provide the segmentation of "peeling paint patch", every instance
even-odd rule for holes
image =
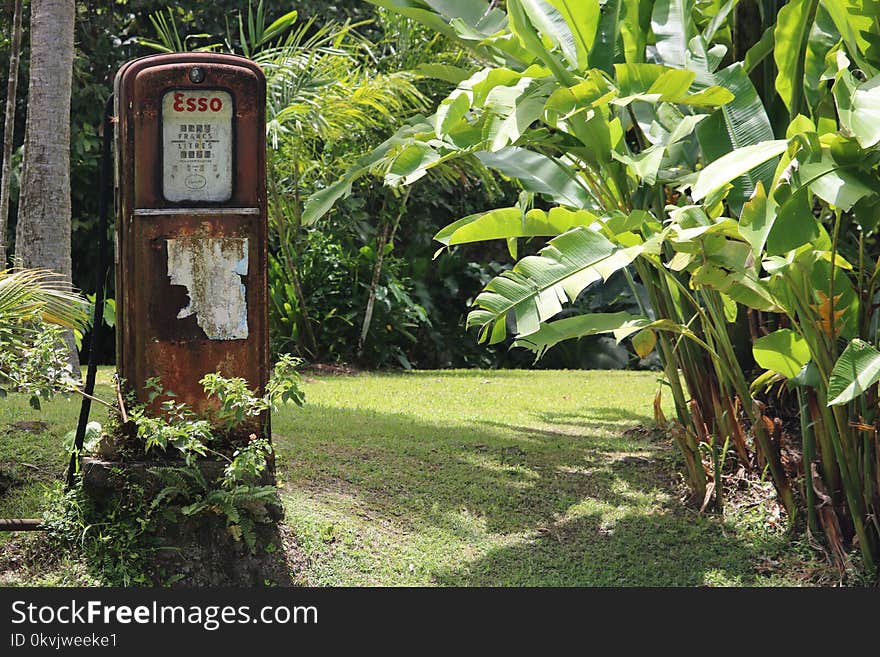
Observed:
[[[185,286],[189,297],[189,304],[178,312],[177,319],[195,316],[197,323],[210,340],[227,340],[244,339],[248,337],[246,291],[241,279],[248,271],[248,238],[198,238],[166,239],[168,256],[168,275],[172,285]]]

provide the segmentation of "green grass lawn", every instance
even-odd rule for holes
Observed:
[[[757,506],[724,521],[682,507],[674,451],[665,438],[635,427],[650,425],[657,380],[653,373],[561,371],[427,371],[423,372],[306,376],[306,407],[289,407],[273,417],[279,484],[287,520],[308,560],[293,578],[308,585],[598,585],[754,585],[810,583],[811,574],[820,571]],[[40,414],[28,408],[25,399],[0,400],[0,464],[21,479],[0,500],[0,516],[38,516],[43,486],[64,471],[61,438],[75,423],[79,400],[52,402]],[[8,428],[17,421],[46,421],[49,431],[34,433]],[[109,399],[109,370],[102,370],[100,394]]]

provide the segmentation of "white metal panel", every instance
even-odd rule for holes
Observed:
[[[231,198],[233,169],[232,162],[232,121],[233,111],[231,94],[223,91],[206,89],[202,90],[172,90],[163,95],[162,110],[163,148],[163,196],[172,202],[191,201],[225,202]]]

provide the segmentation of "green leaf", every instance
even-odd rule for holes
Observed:
[[[688,91],[696,77],[696,73],[688,70],[674,69],[654,64],[616,64],[614,68],[621,91],[622,98],[615,100],[614,104],[625,105],[634,100],[642,100],[648,102],[666,102],[689,105],[720,106],[732,101],[734,97],[730,91],[718,86],[711,86],[703,89],[698,93],[692,94]]]
[[[741,64],[737,63],[716,73],[710,73],[705,69],[700,70],[694,84],[695,88],[704,88],[710,85],[724,86],[734,94],[734,101],[724,105],[698,126],[696,133],[705,162],[712,162],[735,150],[773,140],[774,134],[762,102]],[[728,197],[727,201],[734,213],[738,214],[744,202],[751,197],[758,181],[762,181],[766,190],[772,182],[775,164],[767,161],[753,169],[745,171],[738,177],[729,180],[734,186]]]
[[[277,19],[271,24],[263,30],[261,37],[256,45],[262,45],[279,36],[294,24],[298,17],[297,11],[293,10],[283,15]]]
[[[615,159],[628,166],[632,173],[647,185],[654,185],[657,179],[657,175],[665,153],[665,146],[661,144],[652,147],[635,155],[622,155],[613,150],[612,155]]]
[[[767,28],[759,41],[752,46],[747,52],[743,60],[743,69],[747,74],[751,74],[756,67],[769,55],[773,52],[775,43],[775,25]]]
[[[493,153],[482,152],[475,155],[483,165],[519,182],[526,191],[542,194],[555,203],[576,208],[586,208],[594,206],[594,202],[579,178],[576,170],[569,165],[549,156],[519,147],[508,147]]]
[[[820,227],[812,212],[808,189],[805,187],[798,190],[780,206],[776,207],[776,216],[767,237],[766,250],[766,255],[770,256],[783,254],[811,242],[820,236]]]
[[[696,202],[720,189],[738,177],[747,173],[758,166],[776,157],[785,151],[788,144],[787,140],[773,140],[739,148],[716,160],[700,171],[693,188],[692,197]],[[700,126],[706,125],[706,120]]]
[[[719,293],[722,303],[725,319],[731,324],[735,323],[738,315],[738,304],[726,294]]]
[[[624,312],[614,313],[590,313],[544,323],[539,330],[519,338],[514,342],[513,346],[526,348],[536,353],[536,360],[541,358],[549,349],[563,341],[604,333],[622,332],[621,339],[628,334],[641,330],[641,326],[650,323],[650,319]]]
[[[423,63],[416,67],[416,72],[423,76],[449,82],[456,85],[471,77],[473,71],[452,65]]]
[[[781,329],[755,340],[752,350],[755,360],[761,367],[778,373],[790,379],[796,376],[810,359],[810,352],[809,347],[805,340],[792,330],[788,329]]]
[[[465,217],[444,228],[435,235],[434,239],[448,246],[475,242],[522,237],[556,236],[578,226],[589,226],[597,220],[597,216],[585,210],[571,211],[559,207],[553,208],[548,212],[536,209],[531,210],[524,214],[519,207],[497,209]]]
[[[586,286],[595,281],[608,278],[611,274],[632,262],[645,248],[641,245],[620,249],[599,233],[589,228],[579,226],[551,240],[537,255],[523,258],[510,270],[493,279],[475,301],[476,309],[469,314],[466,326],[481,326],[480,340],[486,340],[490,335],[493,343],[502,332],[497,326],[506,322],[507,314],[512,311],[518,336],[538,331],[541,323],[558,313],[567,299],[573,301]]]
[[[836,28],[846,45],[846,51],[855,61],[858,67],[864,71],[873,73],[872,68],[862,55],[869,49],[870,45],[865,36],[876,32],[874,21],[876,17],[876,6],[871,12],[869,5],[875,4],[875,0],[821,0],[823,6],[828,13]]]
[[[303,225],[307,226],[312,224],[328,212],[339,199],[346,197],[351,193],[352,186],[357,180],[366,175],[381,162],[383,162],[393,150],[409,145],[417,134],[433,134],[434,128],[422,117],[414,117],[411,122],[399,129],[397,133],[374,149],[358,159],[344,175],[326,188],[310,195],[305,201],[302,219]]]
[[[758,278],[748,271],[731,272],[711,264],[703,264],[692,273],[692,283],[696,285],[704,285],[715,289],[725,294],[735,301],[749,307],[759,310],[777,312],[779,308],[765,281]]]
[[[676,68],[685,68],[688,50],[688,44],[691,38],[695,33],[695,26],[693,21],[694,9],[694,0],[656,0],[652,13],[651,26],[655,36],[657,50],[663,64]]]
[[[565,340],[574,339],[600,333],[612,333],[615,340],[619,342],[634,333],[645,330],[657,331],[661,330],[684,336],[696,342],[713,354],[713,350],[686,326],[667,319],[652,320],[643,316],[634,316],[624,312],[616,313],[598,313],[575,316],[542,324],[538,331],[518,338],[512,345],[528,348],[536,354],[536,359],[542,357],[548,349]]]
[[[853,339],[846,348],[834,366],[829,379],[828,388],[828,406],[845,404],[863,394],[873,385],[880,380],[880,353],[871,344],[860,339]]]
[[[592,50],[590,51],[589,60],[592,67],[611,74],[615,55],[617,41],[619,33],[631,28],[632,17],[628,17],[630,22],[620,20],[624,0],[607,0],[601,13]]]
[[[573,86],[576,82],[576,78],[571,67],[556,54],[561,49],[550,44],[548,48],[537,27],[526,11],[523,0],[508,0],[507,6],[510,29],[529,53],[536,57],[548,67],[559,82],[565,86]],[[556,15],[554,23],[558,26],[565,21],[553,10]],[[549,44],[551,40],[548,35],[546,40]]]
[[[619,22],[615,21],[610,27],[615,32],[619,29],[623,44],[624,60],[629,63],[645,62],[647,39],[651,29],[651,17],[653,0],[623,0],[622,17]],[[608,56],[613,60],[615,48],[612,48]],[[610,0],[605,6],[605,11],[609,12]],[[610,73],[610,61],[608,70]]]
[[[844,72],[834,87],[835,99],[837,100],[840,120],[845,129],[850,133],[855,136],[862,148],[869,148],[880,142],[880,75],[877,76],[855,87],[852,73]]]
[[[586,70],[589,65],[588,55],[591,51],[595,42],[600,15],[599,0],[547,0],[562,16],[566,22],[572,34],[577,52],[576,68],[580,71]],[[608,11],[607,5],[604,10]]]
[[[763,184],[759,181],[751,199],[743,206],[739,224],[739,231],[743,237],[751,245],[753,254],[756,259],[760,258],[776,217],[777,204],[772,200],[768,198],[764,190]]]
[[[564,4],[558,1],[551,4],[551,0],[517,0],[534,27],[562,53],[569,66],[573,70],[584,70],[587,65],[581,66],[580,59],[586,59],[586,53],[589,49],[584,50],[582,42],[579,43],[565,17],[553,4]],[[592,4],[591,0],[578,0],[584,7],[588,7]],[[598,13],[593,20],[598,20]],[[584,13],[582,7],[579,13]]]
[[[861,199],[876,194],[876,190],[869,180],[865,180],[851,167],[842,167],[829,158],[823,158],[822,161],[803,164],[798,171],[802,181],[807,181],[812,192],[833,207],[848,211]]]
[[[478,30],[482,24],[497,18],[498,10],[489,11],[489,3],[483,0],[367,0],[368,2],[415,20],[440,33],[452,38],[456,38],[456,32],[449,24],[455,19],[459,19],[474,29]]]
[[[826,9],[820,5],[816,13],[816,17],[809,38],[804,63],[804,82],[801,90],[811,109],[816,108],[822,97],[828,93],[822,80],[826,67],[825,59],[828,54],[840,41],[840,35]]]
[[[637,355],[641,358],[645,358],[653,351],[657,341],[657,335],[652,329],[644,329],[636,333],[632,338],[632,345]]]
[[[385,176],[385,184],[391,186],[411,184],[425,175],[429,166],[440,159],[440,155],[428,145],[422,142],[416,142],[405,147],[394,160]]]
[[[804,81],[804,59],[819,0],[792,0],[778,12],[774,36],[775,41],[774,58],[778,71],[775,83],[777,92],[789,110],[792,117],[800,111],[800,96]]]
[[[707,43],[711,43],[716,33],[724,24],[730,14],[735,8],[740,0],[728,0],[719,8],[717,12],[712,18],[703,33],[703,37]]]
[[[485,119],[482,137],[490,151],[497,151],[517,141],[522,134],[536,121],[542,117],[547,99],[540,83],[529,78],[524,78],[513,86],[497,86],[490,91],[485,101],[484,112]]]

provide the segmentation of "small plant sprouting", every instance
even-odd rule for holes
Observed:
[[[270,409],[289,402],[302,405],[304,398],[297,369],[301,361],[288,356],[282,356],[263,395],[256,395],[242,378],[227,378],[217,373],[205,375],[200,382],[207,396],[218,401],[218,407],[201,415],[177,399],[172,391],[165,390],[157,377],[145,381],[146,404],[130,406],[123,423],[110,423],[118,433],[130,426],[136,439],[134,446],[145,454],[160,452],[168,459],[147,470],[160,484],[151,501],[135,506],[119,505],[114,522],[120,529],[95,536],[104,542],[94,545],[95,558],[111,564],[118,556],[111,553],[125,543],[126,552],[144,554],[153,549],[164,523],[183,517],[211,514],[223,519],[228,533],[237,541],[242,541],[253,554],[258,548],[257,525],[271,521],[272,507],[278,505],[276,488],[261,482],[273,450],[268,438],[251,431],[254,420]],[[58,539],[89,543],[95,515],[85,500],[81,486],[55,500],[62,506],[52,512],[52,534]],[[134,577],[126,571],[117,578],[124,583],[134,581]],[[162,412],[154,415],[149,408],[159,399]],[[206,465],[209,461],[220,462],[223,468],[219,472]],[[92,423],[92,433],[101,433],[100,425]],[[94,451],[96,441],[92,440],[87,445]]]

